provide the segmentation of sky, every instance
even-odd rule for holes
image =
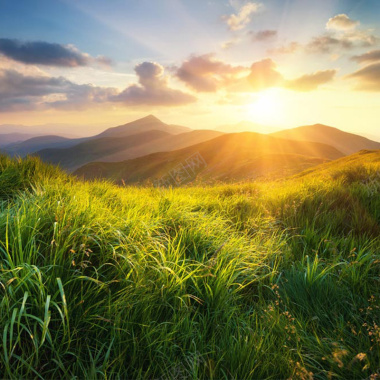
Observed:
[[[262,132],[319,123],[380,139],[380,0],[264,0],[260,1],[222,0],[0,0],[0,124],[71,124],[89,134],[102,126],[115,126],[152,113],[165,122],[185,125],[197,129],[211,129],[219,125],[234,124],[244,120],[257,124]]]

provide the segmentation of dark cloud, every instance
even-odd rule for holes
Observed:
[[[104,102],[108,101],[109,97],[117,93],[115,89],[94,86],[90,84],[78,85],[62,77],[54,77],[25,75],[15,70],[3,70],[0,74],[0,111],[5,112],[51,108],[74,109],[83,109],[91,104]]]
[[[0,70],[0,112],[6,112],[52,108],[61,109],[83,109],[99,103],[118,103],[129,106],[155,105],[160,106],[174,106],[193,102],[197,99],[189,94],[168,87],[167,79],[163,76],[163,68],[157,63],[145,62],[136,66],[135,70],[139,80],[139,84],[131,85],[121,92],[114,88],[101,87],[90,84],[76,84],[63,77],[52,77],[40,75],[27,75],[15,70]]]
[[[193,56],[184,62],[176,71],[176,76],[190,87],[199,92],[214,92],[223,87],[225,87],[234,82],[234,81],[239,74],[246,70],[246,68],[239,66],[232,66],[214,58],[212,54],[204,54],[206,55]]]
[[[176,106],[191,103],[196,101],[196,97],[178,90],[173,89],[168,86],[167,80],[164,75],[164,70],[162,66],[156,63],[150,62],[143,62],[135,67],[135,71],[138,77],[139,85],[135,84],[128,87],[119,94],[111,98],[112,101],[121,102],[127,105],[146,105],[169,106]]]
[[[380,50],[373,50],[366,53],[359,55],[353,56],[351,59],[355,61],[360,63],[365,62],[369,62],[380,61]]]
[[[336,74],[336,70],[322,70],[311,74],[307,74],[293,80],[286,81],[285,87],[298,91],[311,91],[317,89],[321,85],[329,82],[333,80]]]
[[[250,35],[253,42],[261,42],[271,40],[278,36],[276,35],[278,34],[276,30],[261,30],[263,31],[254,32],[250,31],[248,34]]]
[[[355,79],[358,81],[355,89],[365,91],[380,91],[380,62],[371,64],[347,76],[347,78]]]
[[[0,53],[10,59],[27,64],[37,64],[50,66],[69,67],[87,66],[96,63],[104,65],[108,65],[112,62],[108,58],[101,56],[95,58],[78,50],[74,45],[63,45],[56,43],[50,43],[41,41],[31,42],[24,42],[19,40],[13,39],[0,38]]]

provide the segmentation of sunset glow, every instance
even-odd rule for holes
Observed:
[[[82,125],[83,133],[98,132],[102,127],[130,121],[151,112],[170,123],[180,123],[193,128],[213,128],[226,123],[237,123],[244,120],[280,129],[315,123],[322,123],[356,133],[365,133],[379,138],[380,82],[380,28],[379,21],[380,3],[374,0],[358,1],[352,0],[317,2],[311,0],[299,1],[268,0],[260,2],[238,0],[214,1],[164,0],[157,2],[116,0],[112,5],[98,0],[52,2],[45,0],[34,3],[23,0],[16,3],[4,1],[0,14],[0,124],[53,124]],[[33,91],[26,85],[32,81],[34,85]]]

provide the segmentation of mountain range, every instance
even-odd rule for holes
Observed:
[[[342,131],[336,128],[320,124],[316,124],[314,125],[304,126],[292,129],[285,130],[277,132],[271,134],[272,136],[301,141],[312,141],[327,144],[335,147],[342,152],[347,155],[351,154],[363,149],[374,150],[380,149],[380,142],[373,141],[362,136]]]
[[[167,175],[174,176],[173,171],[184,166],[190,175],[186,176],[189,183],[196,178],[208,181],[237,181],[250,179],[287,172],[291,174],[317,164],[342,157],[343,153],[333,147],[320,143],[293,141],[250,132],[232,134],[225,134],[205,142],[181,149],[167,152],[157,153],[117,163],[95,162],[90,163],[76,170],[74,174],[85,179],[104,178],[118,182],[131,183],[140,183],[158,180]],[[191,169],[187,169],[189,158],[199,156],[204,164],[196,173],[191,173]]]
[[[10,134],[0,132],[0,148],[8,154],[24,156],[28,154],[38,155],[43,161],[58,165],[84,179],[104,178],[120,183],[143,183],[169,178],[176,183],[175,171],[185,165],[186,183],[196,180],[205,181],[239,181],[260,178],[279,178],[297,173],[320,164],[363,150],[373,150],[380,149],[380,143],[358,135],[320,124],[299,127],[268,134],[251,132],[223,133],[233,130],[237,131],[259,127],[269,133],[266,127],[247,122],[212,130],[193,130],[187,127],[165,123],[152,115],[131,122],[107,129],[94,136],[75,138],[54,135],[34,136],[23,141],[17,140],[30,136],[17,132]],[[204,164],[196,173],[186,167],[188,158],[199,156]]]

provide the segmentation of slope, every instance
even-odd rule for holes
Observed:
[[[344,156],[336,149],[324,144],[286,140],[255,133],[246,132],[242,133],[222,135],[211,140],[182,149],[170,152],[157,153],[127,161],[115,163],[90,163],[78,169],[74,174],[85,179],[104,178],[110,179],[118,182],[133,183],[143,182],[149,180],[156,180],[163,176],[167,176],[172,170],[180,165],[188,166],[189,157],[195,155],[201,157],[202,162],[195,176],[204,180],[213,180],[232,181],[257,178],[263,175],[286,172],[296,172],[320,163]],[[190,173],[189,180],[196,178]]]
[[[123,151],[129,148],[134,148],[146,143],[151,142],[169,135],[167,132],[153,130],[129,136],[119,137],[104,137],[95,139],[91,139],[71,147],[63,149],[48,149],[42,150],[36,153],[43,161],[58,165],[65,169],[72,170],[86,163],[114,154],[119,151]]]
[[[48,135],[44,136],[37,136],[21,142],[9,145],[4,149],[8,154],[13,155],[25,156],[25,155],[33,153],[43,149],[50,148],[62,148],[70,146],[77,144],[78,140],[76,139],[71,139],[60,136],[52,135]]]
[[[159,189],[148,187],[118,187],[106,182],[84,183],[34,158],[15,160],[0,156],[0,197],[5,194],[0,209],[1,296],[0,323],[1,338],[0,373],[5,379],[97,379],[338,379],[377,379],[380,366],[379,318],[380,300],[380,178],[372,184],[360,182],[350,184],[316,175],[312,182],[308,177],[282,181]],[[362,164],[374,162],[371,175],[380,172],[380,158],[378,153],[362,153]],[[347,162],[346,172],[356,171],[353,160]]]
[[[163,137],[153,141],[148,141],[145,143],[137,146],[129,147],[126,149],[112,154],[103,158],[102,161],[107,162],[115,162],[143,156],[157,152],[162,152],[175,150],[183,148],[212,139],[223,134],[222,132],[209,130],[194,130],[194,131],[173,135],[164,135]]]
[[[273,133],[272,136],[294,140],[303,141],[309,141],[322,143],[330,145],[334,147],[346,155],[348,155],[359,151],[363,149],[380,149],[380,142],[373,141],[362,136],[346,132],[335,128],[320,124],[314,124],[316,125],[302,126],[297,128],[285,130]]]
[[[15,132],[17,133],[0,133],[0,147],[5,147],[11,144],[18,143],[29,139],[35,136],[32,134],[21,133]]]

